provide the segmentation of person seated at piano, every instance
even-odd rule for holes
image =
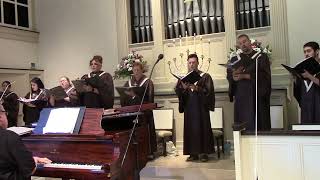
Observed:
[[[28,151],[18,135],[12,131],[6,130],[8,123],[6,113],[2,105],[0,105],[0,180],[22,180],[31,179],[31,175],[35,172],[38,164],[47,164],[52,162],[47,158],[33,157],[31,152]]]
[[[55,95],[51,96],[50,101],[51,106],[56,107],[76,107],[80,105],[79,100],[78,94],[76,90],[72,85],[69,78],[65,76],[62,76],[59,81],[60,86],[62,87],[65,92],[67,96],[67,97],[59,99],[58,99],[54,96]]]
[[[140,91],[136,92],[132,89],[125,92],[128,96],[126,97],[121,97],[120,100],[121,106],[140,105],[141,102],[146,88],[146,93],[144,99],[143,98],[143,103],[153,103],[154,101],[154,86],[152,80],[147,77],[147,76],[143,74],[145,71],[145,69],[142,63],[136,62],[134,63],[133,64],[133,74],[130,79],[124,85],[124,87],[142,87]],[[154,154],[157,150],[156,134],[154,120],[152,111],[147,111],[146,113],[145,111],[148,120],[149,138],[150,153],[149,158],[152,159],[154,158]]]
[[[92,71],[91,73],[85,75],[80,79],[84,79],[87,80],[86,88],[86,92],[80,94],[80,99],[81,105],[85,106],[89,108],[101,108],[108,109],[113,108],[114,100],[114,89],[113,80],[112,76],[108,73],[101,70],[103,61],[102,57],[98,55],[95,55],[90,61],[90,67]],[[89,84],[89,79],[95,78],[96,77],[97,77],[99,81],[94,84],[93,83]]]
[[[33,123],[37,122],[39,118],[40,114],[40,113],[43,108],[48,106],[49,95],[48,91],[44,88],[44,85],[40,78],[36,77],[30,81],[31,89],[29,93],[28,92],[24,98],[20,98],[20,102],[24,103],[23,104],[23,122],[24,120],[26,126],[30,126]]]
[[[2,92],[0,92],[0,97],[2,97],[1,101],[0,99],[0,104],[2,104],[7,113],[8,123],[8,127],[17,126],[18,115],[19,111],[19,105],[18,98],[17,94],[12,91],[11,90],[11,83],[8,81],[4,81],[2,84]]]

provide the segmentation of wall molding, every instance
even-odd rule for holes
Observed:
[[[14,28],[6,27],[4,26],[0,26],[0,38],[14,40],[22,41],[27,42],[38,43],[39,39],[39,32],[33,31],[25,30]]]

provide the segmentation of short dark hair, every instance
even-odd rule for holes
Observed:
[[[187,60],[189,60],[191,58],[196,58],[196,59],[198,62],[198,58],[197,54],[189,54]]]
[[[306,42],[308,43],[304,44],[303,48],[308,47],[310,47],[315,51],[320,49],[319,46],[320,45],[316,42],[312,41],[310,42]]]
[[[237,39],[239,39],[243,37],[248,38],[246,39],[250,40],[250,37],[246,34],[242,34],[238,36]]]
[[[10,86],[7,87],[11,88],[11,83],[8,81],[4,81],[3,80],[2,85],[6,84]]]
[[[93,56],[93,57],[90,61],[90,66],[92,62],[92,61],[96,61],[102,64],[103,63],[103,59],[102,56],[98,55],[97,55]]]
[[[44,89],[44,85],[40,78],[36,77],[34,77],[30,82],[37,84],[38,88],[40,89]],[[32,87],[31,90],[32,92]]]

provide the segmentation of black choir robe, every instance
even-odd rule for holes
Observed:
[[[320,123],[320,87],[309,80],[305,80],[297,78],[294,84],[294,96],[298,102],[301,109],[301,124],[309,124]],[[310,86],[310,89],[308,90],[307,86]],[[320,78],[319,74],[316,78]]]
[[[0,180],[25,180],[30,179],[33,171],[35,167],[35,163],[32,156],[32,153],[28,151],[22,142],[18,135],[11,131],[0,128]]]
[[[8,127],[17,126],[18,115],[19,111],[19,103],[17,94],[16,94],[13,92],[6,92],[3,97],[3,106],[7,113],[8,125]],[[1,91],[0,96],[2,96],[2,92]]]
[[[76,107],[80,105],[78,94],[75,88],[73,87],[68,88],[70,89],[65,90],[65,91],[67,95],[70,99],[70,103],[69,101],[65,101],[64,99],[56,99],[54,105],[54,107]]]
[[[184,136],[183,155],[198,155],[203,153],[208,154],[212,153],[214,149],[214,143],[212,130],[210,120],[210,115],[209,110],[214,111],[215,107],[215,99],[214,84],[212,79],[210,75],[206,73],[199,71],[199,73],[202,77],[197,83],[198,91],[191,91],[190,89],[184,90],[181,85],[181,83],[179,80],[176,86],[175,91],[178,96],[179,100],[179,112],[184,114]]]
[[[46,107],[48,106],[49,93],[47,90],[43,89],[42,89],[37,92],[33,92],[30,96],[30,91],[25,97],[25,98],[30,99],[30,98],[35,99],[35,98],[38,99],[30,103],[36,106],[35,107],[31,107],[25,104],[23,106],[23,121],[24,121],[26,126],[30,126],[33,123],[37,122],[39,119],[41,110]]]
[[[256,77],[255,66],[255,62],[258,61],[258,126],[258,130],[271,130],[270,109],[271,81],[270,62],[267,55],[262,53],[258,55],[256,51],[251,52],[253,53],[247,54],[240,54],[240,60],[234,65],[238,67],[242,66],[244,69],[243,74],[250,74],[251,80],[244,79],[237,82],[233,80],[232,73],[232,69],[228,68],[227,71],[227,77],[229,84],[229,93],[230,101],[233,102],[233,97],[235,98],[234,107],[234,120],[235,124],[244,124],[247,130],[255,130],[255,81]],[[236,57],[231,58],[231,63],[236,61],[239,59]]]
[[[136,97],[132,98],[128,96],[129,97],[120,97],[121,106],[140,105],[144,93],[144,89],[147,88],[145,97],[143,102],[146,103],[153,103],[154,101],[154,86],[152,80],[148,79],[144,74],[143,77],[138,80],[137,80],[133,77],[128,81],[124,84],[124,87],[129,87],[136,86],[143,87],[141,91],[136,94]],[[146,111],[145,114],[147,118],[148,122],[146,122],[148,125],[149,132],[149,136],[150,154],[152,154],[157,151],[156,133],[155,128],[154,120],[152,111]]]
[[[80,79],[86,79],[91,77],[98,76],[100,77],[102,82],[103,82],[103,86],[101,87],[94,87],[98,89],[99,93],[100,94],[97,94],[93,92],[89,92],[81,93],[80,96],[80,104],[89,108],[101,108],[108,109],[113,107],[114,103],[114,90],[113,79],[111,75],[110,74],[103,71],[98,71],[100,72],[92,72],[81,77],[83,78]]]

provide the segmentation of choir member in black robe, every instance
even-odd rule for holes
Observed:
[[[80,94],[80,97],[81,105],[91,108],[100,108],[109,109],[113,107],[114,101],[114,89],[113,80],[112,76],[108,73],[101,70],[103,61],[101,56],[94,56],[90,62],[90,67],[92,71],[91,73],[85,75],[80,79],[86,79],[96,77],[98,78],[99,82],[96,82],[96,84],[92,84],[88,83],[87,86],[87,92],[83,93]]]
[[[17,94],[11,91],[11,84],[9,81],[5,81],[2,83],[2,87],[3,91],[1,92],[0,93],[0,97],[2,97],[2,99],[0,102],[2,104],[5,109],[7,113],[8,123],[8,127],[17,126],[18,115],[19,111],[19,105],[18,98]]]
[[[148,78],[143,74],[144,72],[144,68],[142,64],[137,62],[133,64],[133,75],[130,80],[125,83],[124,87],[143,87],[139,90],[141,91],[136,92],[132,90],[125,92],[129,96],[125,97],[120,97],[121,105],[121,106],[138,105],[141,103],[145,89],[146,89],[146,93],[144,99],[143,98],[143,103],[153,103],[154,101],[154,86],[152,80]],[[154,158],[154,154],[157,150],[156,134],[154,120],[152,111],[146,111],[145,114],[147,118],[148,122],[147,121],[149,132],[149,142],[150,152],[149,158],[152,159]]]
[[[213,135],[211,127],[209,110],[214,111],[215,107],[215,99],[214,86],[213,81],[210,75],[199,70],[198,69],[199,62],[196,54],[190,54],[188,57],[188,68],[189,72],[193,70],[198,72],[201,77],[199,81],[194,84],[187,84],[179,80],[175,89],[179,99],[179,112],[184,114],[184,126],[183,155],[190,155],[187,160],[188,161],[196,160],[200,157],[203,162],[208,161],[208,154],[212,153],[214,149]]]
[[[319,81],[320,75],[318,74],[315,76],[311,75],[308,71],[305,71],[302,75],[304,79],[302,79],[296,78],[294,84],[294,95],[299,104],[299,105],[301,109],[301,124],[307,124],[320,123],[320,90]],[[303,48],[305,57],[307,58],[311,57],[315,58],[320,64],[319,49],[319,44],[315,42],[309,42],[305,44]]]
[[[49,95],[48,90],[44,89],[44,85],[40,79],[41,78],[35,77],[30,81],[31,87],[31,92],[27,93],[27,94],[24,99],[32,99],[32,101],[30,102],[23,102],[23,112],[24,116],[23,117],[23,122],[24,120],[26,126],[30,126],[33,123],[37,122],[39,119],[40,113],[43,108],[48,106]]]
[[[2,105],[0,105],[0,180],[26,180],[31,179],[31,175],[35,172],[37,164],[47,164],[52,161],[46,158],[33,157],[31,152],[29,152],[26,148],[18,135],[12,131],[6,130],[8,124],[6,114]]]
[[[68,77],[64,76],[62,77],[61,77],[59,82],[60,84],[60,85],[66,93],[67,95],[68,96],[63,99],[58,99],[53,96],[50,100],[51,101],[50,104],[54,107],[75,107],[79,106],[79,99],[78,94],[75,88],[71,85],[70,80]]]
[[[248,130],[255,130],[255,105],[256,97],[255,92],[256,70],[256,61],[258,64],[258,115],[258,130],[271,130],[270,109],[271,81],[270,62],[266,54],[252,50],[250,38],[245,34],[238,36],[238,44],[243,52],[238,56],[232,58],[229,62],[234,64],[233,66],[227,69],[227,78],[229,82],[229,91],[230,101],[232,101],[235,96],[234,109],[234,119],[235,125],[242,124]]]

